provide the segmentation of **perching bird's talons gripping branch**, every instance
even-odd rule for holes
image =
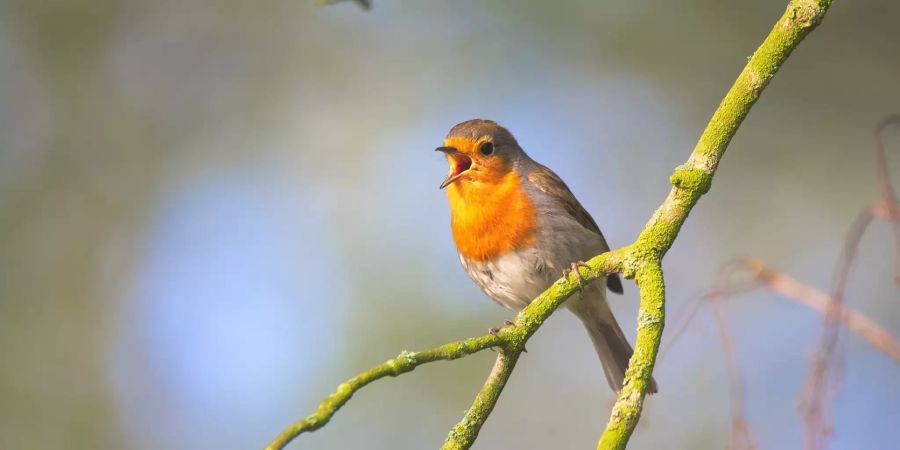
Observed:
[[[587,260],[587,268],[577,268],[584,281],[588,281],[617,272],[635,280],[640,291],[636,344],[623,385],[598,444],[598,450],[624,449],[639,419],[660,344],[664,325],[665,286],[661,263],[694,205],[710,187],[713,176],[730,141],[767,84],[795,48],[822,20],[833,0],[792,0],[765,40],[754,53],[714,113],[687,162],[675,170],[670,179],[673,186],[665,201],[654,213],[634,243]],[[499,348],[496,362],[487,380],[461,421],[451,430],[442,448],[446,450],[467,449],[474,443],[480,429],[493,409],[527,341],[550,315],[571,295],[579,289],[578,281],[561,278],[518,314],[515,327],[506,327],[496,334],[472,338],[416,353],[406,352],[347,381],[320,404],[316,412],[283,431],[266,449],[271,450],[282,449],[299,434],[322,428],[356,391],[374,380],[409,372],[419,365],[440,360],[452,360],[489,348]]]

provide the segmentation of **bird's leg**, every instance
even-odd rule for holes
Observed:
[[[516,327],[516,323],[509,320],[505,320],[507,321],[504,321],[504,326],[500,328],[494,327],[489,328],[488,330],[489,334],[496,336],[502,328],[509,327]]]
[[[563,271],[563,275],[568,279],[570,274],[573,273],[576,275],[576,280],[578,283],[580,292],[583,292],[584,284],[584,280],[578,270],[579,267],[591,268],[583,261],[576,261],[571,263],[570,267]]]
[[[493,327],[489,328],[488,333],[494,336],[497,336],[501,329],[496,327]],[[513,327],[513,328],[517,327],[516,323],[512,321],[508,320],[506,320],[505,319],[503,328],[508,327]],[[523,346],[523,352],[527,354],[527,348],[526,350]]]

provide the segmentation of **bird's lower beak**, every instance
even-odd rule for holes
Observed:
[[[472,162],[471,158],[453,147],[439,147],[435,150],[445,153],[450,164],[450,171],[447,178],[440,184],[440,189],[442,189],[454,182],[463,176],[465,172],[471,168]]]

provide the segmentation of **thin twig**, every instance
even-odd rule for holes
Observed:
[[[315,412],[286,429],[267,446],[265,450],[276,450],[284,448],[289,442],[301,433],[317,430],[327,424],[331,418],[352,396],[355,392],[373,381],[389,376],[394,377],[413,370],[420,365],[441,360],[453,360],[489,348],[501,346],[502,342],[498,336],[489,334],[488,335],[450,343],[431,349],[420,352],[401,352],[399,356],[372,368],[350,379],[339,386],[335,392],[322,401]]]
[[[889,173],[884,142],[884,132],[890,125],[900,126],[900,115],[891,115],[882,120],[875,129],[875,164],[876,184],[881,195],[880,201],[876,200],[870,207],[872,214],[892,222],[895,240],[895,283],[900,284],[900,205]]]
[[[861,337],[875,349],[900,363],[900,340],[875,321],[863,314],[843,305],[836,315],[829,315],[828,310],[832,300],[829,295],[782,272],[770,267],[760,260],[753,258],[740,258],[728,262],[720,268],[708,292],[690,304],[690,313],[680,326],[678,333],[673,334],[665,351],[670,349],[695,316],[698,309],[708,301],[712,301],[718,330],[721,337],[729,378],[729,390],[731,399],[732,425],[729,448],[755,448],[756,444],[745,411],[744,383],[736,356],[736,352],[725,312],[724,300],[737,294],[746,292],[760,286],[817,312],[828,320],[845,325],[849,330]],[[736,283],[733,279],[737,272],[743,272],[751,276],[751,282],[743,281]]]
[[[818,312],[824,317],[830,317],[825,314],[831,300],[827,294],[812,287],[788,275],[769,267],[760,260],[749,258],[742,261],[743,266],[751,275],[770,290]],[[844,324],[851,331],[861,337],[875,349],[900,363],[900,340],[894,337],[883,327],[867,316],[844,305],[838,314],[829,318]]]
[[[878,218],[892,222],[897,252],[896,279],[900,282],[900,209],[888,170],[883,135],[888,125],[900,125],[900,115],[892,115],[880,122],[875,131],[875,176],[880,196],[859,213],[846,237],[841,258],[836,266],[830,296],[779,271],[770,268],[758,259],[746,258],[730,261],[721,267],[709,292],[687,306],[689,312],[678,327],[666,350],[670,348],[687,327],[705,300],[713,300],[715,315],[726,358],[732,403],[732,430],[730,445],[735,448],[744,446],[753,447],[754,443],[744,411],[744,386],[722,301],[725,297],[752,289],[754,285],[744,284],[727,286],[725,281],[739,269],[748,272],[757,283],[785,297],[815,310],[821,314],[824,322],[822,343],[814,358],[812,370],[801,403],[805,429],[804,436],[806,449],[822,448],[831,428],[827,423],[826,400],[838,392],[839,368],[843,366],[841,359],[835,357],[840,322],[863,338],[876,349],[900,363],[900,342],[876,322],[864,315],[845,306],[843,300],[850,269],[861,239],[872,220]],[[828,368],[833,368],[834,383],[828,385]]]
[[[841,315],[849,272],[857,253],[859,243],[873,217],[870,211],[867,207],[858,214],[846,237],[841,255],[835,269],[834,280],[826,309],[820,346],[813,355],[813,363],[806,387],[800,399],[800,412],[804,419],[804,448],[811,450],[824,448],[825,437],[831,434],[827,418],[825,395],[829,392],[827,375],[834,356],[839,337],[840,327],[835,323]]]
[[[674,331],[669,333],[667,343],[660,352],[659,360],[662,360],[670,352],[674,345],[689,327],[700,310],[713,295],[717,295],[723,298],[757,289],[760,285],[755,282],[751,281],[737,286],[733,281],[730,286],[721,286],[716,289],[711,289],[705,293],[694,296],[692,301],[683,305],[679,310],[673,323]],[[723,268],[727,267],[731,262],[723,266]]]
[[[824,448],[826,439],[831,434],[828,420],[826,395],[838,390],[839,382],[836,378],[832,387],[828,387],[828,372],[834,360],[840,329],[835,323],[842,311],[849,273],[857,254],[860,242],[871,221],[881,214],[886,214],[893,224],[898,266],[895,270],[895,281],[900,273],[900,215],[897,200],[887,168],[887,161],[882,136],[885,129],[888,125],[900,123],[900,116],[890,116],[879,124],[875,130],[875,151],[876,181],[882,198],[873,202],[858,214],[846,236],[841,255],[835,268],[826,317],[823,321],[823,328],[820,346],[813,356],[813,364],[804,393],[801,397],[801,413],[804,418],[804,435],[805,449],[816,450]]]
[[[734,264],[725,264],[714,281],[708,297],[711,301],[725,357],[729,383],[729,389],[731,401],[731,410],[732,424],[728,444],[728,449],[756,449],[755,439],[746,416],[744,382],[731,332],[731,328],[728,324],[724,304],[725,290],[723,286],[729,274],[739,268]]]

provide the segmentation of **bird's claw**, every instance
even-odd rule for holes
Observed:
[[[497,336],[501,329],[502,328],[492,327],[488,329],[488,333],[493,336]],[[514,322],[509,320],[505,320],[504,323],[504,328],[507,327],[513,327],[514,329],[518,325]],[[523,347],[522,351],[527,354],[527,349]]]
[[[501,330],[501,328],[495,327],[492,327],[488,329],[488,333],[494,336],[496,336]],[[517,325],[513,322],[509,320],[505,320],[507,321],[504,321],[504,325],[502,328],[509,327],[513,327],[514,329]]]
[[[570,274],[574,273],[576,277],[576,280],[579,286],[579,290],[583,292],[584,284],[584,279],[578,270],[579,267],[590,268],[584,261],[574,261],[568,268],[564,270],[564,276],[568,279]]]

